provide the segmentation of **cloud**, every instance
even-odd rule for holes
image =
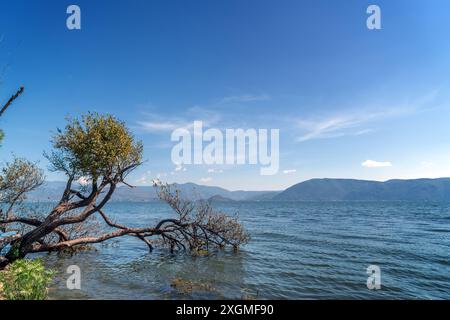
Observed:
[[[208,169],[207,172],[210,173],[223,173],[223,170],[219,169]]]
[[[136,180],[136,183],[139,184],[147,184],[148,182],[148,180],[146,176],[145,175],[140,178]]]
[[[175,167],[175,172],[183,171],[183,172],[187,171],[187,168],[180,165],[179,165]]]
[[[211,182],[213,179],[210,177],[205,177],[207,178],[202,178],[201,177],[200,182],[204,183]]]
[[[155,120],[151,119],[153,120],[141,121],[137,122],[139,129],[148,132],[170,132],[175,130],[179,128],[184,128],[188,129],[192,127],[193,123],[189,123],[186,121],[179,119],[165,120],[159,119],[161,120]]]
[[[80,185],[85,186],[89,184],[90,182],[90,180],[86,177],[80,177],[77,181]]]
[[[151,171],[149,170],[143,174],[140,178],[135,181],[138,184],[147,184],[151,182],[151,179],[149,177],[151,173]]]
[[[360,129],[361,125],[377,119],[380,119],[388,115],[384,113],[371,113],[373,114],[353,115],[344,115],[334,116],[318,120],[301,120],[297,121],[297,126],[307,132],[296,139],[298,142],[302,142],[314,139],[332,138],[349,135],[355,136],[370,133],[372,129]]]
[[[388,161],[386,162],[380,162],[372,160],[367,160],[360,164],[364,167],[369,168],[392,167],[392,163]]]
[[[160,123],[162,122],[142,121],[138,121],[138,123],[141,127],[143,129],[146,131],[152,132],[165,131],[172,131],[181,126],[183,125],[171,122],[166,122]]]
[[[374,130],[363,126],[378,121],[385,119],[409,115],[428,108],[430,103],[436,98],[437,90],[414,100],[414,103],[407,103],[392,107],[388,107],[368,109],[348,110],[340,114],[327,116],[325,117],[305,120],[301,119],[295,121],[297,129],[300,129],[304,132],[296,140],[300,142],[316,139],[320,139],[333,138],[345,136],[356,136],[366,134]]]
[[[422,167],[426,168],[430,168],[434,166],[434,163],[429,161],[422,161],[421,164]]]
[[[205,127],[209,127],[217,123],[221,120],[221,116],[218,112],[214,112],[200,107],[192,107],[187,110],[185,117],[167,117],[154,113],[145,115],[146,120],[141,120],[137,121],[137,129],[147,132],[154,133],[164,133],[173,131],[177,129],[182,129],[191,130],[195,120],[202,121],[202,125]]]
[[[285,174],[290,174],[295,173],[298,171],[295,169],[290,169],[286,170],[283,170],[284,175]]]
[[[215,103],[206,107],[198,105],[185,108],[183,112],[179,112],[174,116],[167,116],[167,111],[163,109],[161,113],[158,112],[144,113],[140,119],[136,121],[135,129],[151,133],[163,133],[171,132],[177,129],[181,129],[192,130],[194,121],[202,121],[204,129],[213,127],[227,125],[222,121],[227,120],[235,125],[236,121],[236,114],[228,114],[222,111],[218,111],[216,107],[225,104],[240,103],[260,101],[266,101],[271,99],[269,95],[265,94],[245,94],[241,95],[228,96],[220,99]]]
[[[243,95],[228,96],[223,98],[219,101],[219,104],[237,103],[242,102],[268,101],[272,98],[269,95],[265,94],[245,94]]]

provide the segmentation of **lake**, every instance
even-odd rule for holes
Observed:
[[[125,237],[97,246],[97,251],[84,252],[71,257],[45,256],[46,264],[56,271],[56,279],[50,291],[50,299],[238,299],[242,298],[279,299],[450,299],[450,204],[442,203],[380,202],[222,202],[214,205],[229,213],[239,212],[240,218],[252,236],[251,242],[236,253],[225,251],[206,257],[195,257],[185,254],[171,254],[165,250],[157,249],[151,254],[144,243],[132,237]],[[110,203],[106,211],[120,223],[135,226],[153,225],[159,218],[173,215],[167,205],[155,202],[147,203]],[[82,272],[81,290],[70,290],[66,289],[67,266],[77,264]],[[381,270],[381,290],[369,290],[366,284],[368,276],[366,270],[369,265],[378,265]],[[184,285],[171,286],[176,281],[182,281]]]

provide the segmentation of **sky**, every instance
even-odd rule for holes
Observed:
[[[6,136],[0,151],[1,161],[8,161],[14,155],[37,161],[46,170],[47,180],[63,180],[64,176],[47,170],[48,164],[42,152],[51,150],[51,138],[58,128],[64,127],[66,116],[78,116],[89,111],[112,114],[124,121],[136,137],[143,141],[145,163],[129,177],[129,183],[148,186],[155,177],[168,182],[190,182],[223,187],[232,190],[279,190],[311,178],[350,178],[374,180],[450,177],[450,18],[450,2],[445,0],[413,1],[350,0],[346,1],[205,0],[51,1],[30,1],[17,0],[0,2],[0,101],[5,101],[22,84],[26,91],[0,121]],[[268,176],[260,175],[260,165],[174,165],[170,152],[176,143],[169,138],[175,128],[191,128],[194,120],[203,121],[206,128],[280,129],[279,173]],[[77,4],[81,10],[81,31],[66,28],[67,6]],[[381,8],[381,30],[368,30],[366,8],[373,3]]]

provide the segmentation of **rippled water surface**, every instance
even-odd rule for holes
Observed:
[[[128,299],[155,299],[204,298],[208,299],[254,297],[262,299],[361,299],[384,298],[391,299],[410,298],[433,299],[450,298],[450,204],[390,202],[226,202],[215,205],[230,213],[239,212],[242,221],[252,236],[252,241],[238,253],[224,252],[208,257],[193,257],[181,254],[175,255],[159,250],[149,253],[143,243],[131,237],[124,237],[97,247],[97,251],[86,252],[70,257],[46,256],[46,263],[58,273],[50,294],[51,298]],[[161,203],[111,203],[107,211],[121,223],[136,226],[152,225],[158,219],[172,214],[169,208]],[[80,291],[66,290],[66,268],[73,264],[80,266],[82,273],[82,287]],[[373,263],[381,268],[382,289],[377,291],[368,291],[366,268]],[[189,285],[182,288],[170,286],[174,279],[185,279]]]

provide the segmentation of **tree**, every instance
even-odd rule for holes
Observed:
[[[35,170],[36,168],[29,162],[23,159],[15,158],[13,164],[7,164],[6,168],[2,169],[2,173],[0,176],[0,204],[8,204],[9,206],[5,215],[7,216],[14,205],[20,203],[24,198],[24,194],[32,190],[39,185],[39,170]],[[24,87],[20,87],[18,91],[13,95],[9,99],[0,109],[0,118],[4,113],[9,108],[13,101],[17,99],[24,91]],[[4,135],[2,130],[0,130],[0,144],[3,139]],[[3,213],[0,207],[0,218],[3,218]],[[42,180],[43,176],[41,172],[40,176]]]
[[[23,210],[21,205],[26,198],[26,194],[40,186],[44,181],[44,176],[43,171],[38,168],[36,164],[21,158],[15,158],[11,163],[7,163],[5,167],[0,170],[0,205],[7,207],[5,213],[0,207],[0,219],[8,219],[12,213],[13,209],[19,207]],[[0,231],[6,231],[4,227],[0,227]]]
[[[53,139],[54,150],[46,155],[55,171],[63,172],[67,177],[67,183],[60,200],[47,215],[40,218],[15,213],[15,203],[8,216],[0,220],[0,226],[20,225],[22,231],[10,243],[10,249],[4,256],[0,256],[0,268],[31,253],[70,250],[74,251],[81,246],[97,243],[123,236],[131,236],[142,240],[151,251],[155,244],[166,245],[171,251],[182,250],[196,252],[229,246],[235,249],[248,241],[249,236],[239,223],[237,217],[230,217],[221,212],[215,212],[208,202],[193,202],[183,199],[178,190],[172,190],[170,185],[155,182],[159,197],[168,203],[177,216],[162,220],[154,226],[137,228],[128,227],[112,221],[104,209],[117,187],[122,184],[131,187],[126,181],[126,177],[142,163],[143,147],[141,141],[136,141],[123,122],[110,115],[100,115],[96,113],[90,113],[78,119],[69,119],[64,130],[59,130]],[[93,218],[104,222],[106,229],[93,227]],[[89,184],[80,185],[77,181],[81,179]]]
[[[10,197],[6,194],[7,192],[4,187],[5,187],[7,183],[4,179],[12,176],[3,171],[3,175],[0,175],[0,204],[4,203],[4,199],[5,199]],[[24,91],[23,85],[15,94],[11,96],[8,100],[0,109],[0,119],[4,113],[11,105]],[[7,237],[3,237],[0,241],[0,253],[4,246],[4,244],[16,238],[16,235]],[[15,200],[11,198],[9,200],[15,203],[20,202],[22,195],[17,193],[17,199]],[[0,129],[0,146],[4,136],[4,132]],[[0,207],[0,218],[1,220],[4,216],[2,209]],[[3,232],[5,228],[0,225],[0,232]],[[9,210],[11,208],[8,208],[8,212]]]

